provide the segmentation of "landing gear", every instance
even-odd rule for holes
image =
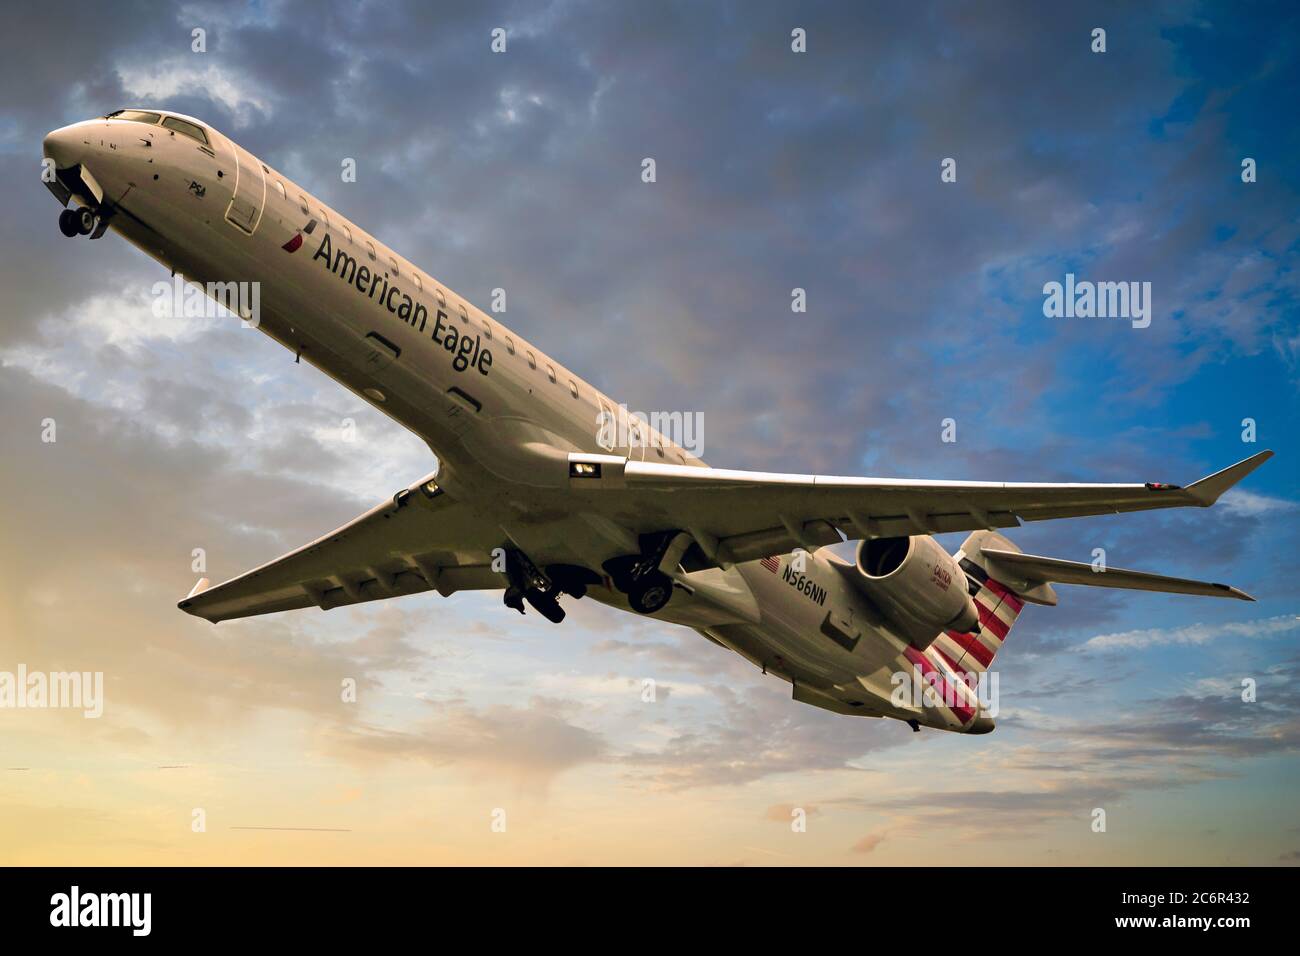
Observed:
[[[675,566],[690,543],[690,538],[681,532],[673,530],[651,535],[642,535],[641,540],[642,552],[638,555],[621,556],[607,561],[603,566],[617,589],[625,593],[633,610],[643,614],[652,614],[665,607],[673,595],[673,578],[659,569],[666,564]]]
[[[59,218],[59,228],[63,235],[70,238],[79,235],[90,235],[95,231],[99,218],[95,212],[88,207],[82,207],[78,209],[66,209],[61,212]]]
[[[545,569],[546,574],[558,590],[576,599],[580,599],[585,596],[589,587],[601,585],[602,579],[598,574],[584,567],[564,564],[550,564]]]
[[[907,723],[911,728],[913,732],[919,732],[920,728],[919,721],[915,718],[907,719]]]
[[[628,593],[628,600],[633,610],[643,614],[652,614],[663,608],[671,598],[673,583],[671,578],[656,569],[641,580],[634,582]]]
[[[523,552],[513,549],[506,549],[506,573],[509,583],[503,599],[504,604],[523,614],[525,601],[550,622],[559,623],[565,619],[565,611],[559,605],[557,597],[561,590],[555,583],[539,570]]]

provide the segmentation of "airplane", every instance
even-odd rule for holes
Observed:
[[[1025,522],[1179,507],[1208,507],[1273,454],[1267,450],[1184,487],[1161,482],[1099,484],[922,480],[773,473],[714,468],[640,418],[607,437],[614,401],[205,122],[170,110],[126,109],[54,130],[44,138],[45,183],[61,204],[60,231],[97,240],[110,229],[208,293],[240,280],[259,284],[259,330],[418,436],[429,446],[439,467],[353,520],[296,550],[215,586],[203,577],[178,608],[211,622],[313,607],[325,610],[425,592],[502,591],[505,606],[561,622],[561,598],[582,598],[691,629],[791,685],[793,700],[839,714],[897,719],[911,726],[978,735],[994,730],[994,713],[977,690],[1025,604],[1056,605],[1055,583],[1254,600],[1231,586],[1025,554],[999,531]],[[958,552],[949,555],[934,534],[970,531]],[[922,693],[900,694],[900,675],[913,675]],[[856,540],[852,562],[828,546]]]

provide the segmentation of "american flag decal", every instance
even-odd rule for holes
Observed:
[[[760,559],[760,564],[769,571],[775,574],[779,572],[780,560],[778,556],[769,556]]]

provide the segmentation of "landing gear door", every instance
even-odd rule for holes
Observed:
[[[245,150],[232,144],[236,163],[234,192],[225,215],[226,220],[243,232],[252,235],[260,222],[265,202],[266,190],[265,171]]]

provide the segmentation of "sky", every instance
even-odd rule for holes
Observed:
[[[1300,324],[1298,318],[1300,14],[1289,4],[412,3],[388,2],[62,5],[0,35],[0,516],[0,670],[103,672],[104,712],[0,708],[0,861],[13,864],[492,864],[721,865],[1294,864],[1300,861],[1300,598],[1294,552],[1300,525]],[[1072,559],[1229,582],[1258,603],[1060,587],[1059,608],[1028,607],[997,658],[1001,712],[993,735],[913,734],[900,722],[844,718],[790,701],[790,687],[690,631],[577,601],[561,627],[503,608],[496,592],[430,596],[210,625],[178,611],[199,548],[217,582],[316,538],[435,468],[423,443],[258,333],[228,320],[155,319],[149,292],[166,271],[115,234],[91,244],[63,239],[39,172],[45,132],[128,105],[170,108],[206,120],[480,307],[506,288],[504,323],[632,409],[699,412],[710,465],[782,471],[957,479],[1187,482],[1268,447],[1278,455],[1214,508],[1038,523],[1009,533],[1023,550]],[[1044,284],[1078,279],[1151,283],[1151,322],[1044,315]]]

